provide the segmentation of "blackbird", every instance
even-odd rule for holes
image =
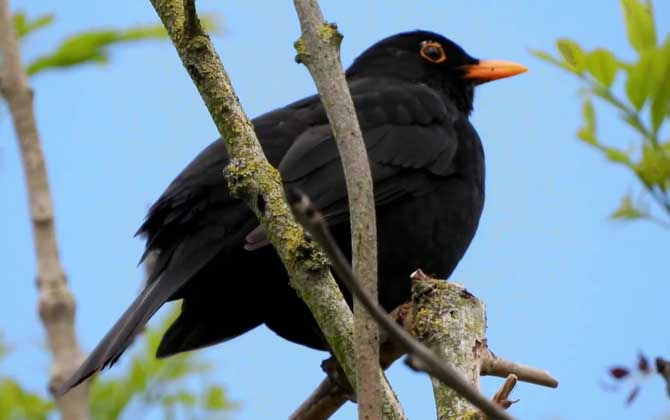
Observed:
[[[446,279],[464,254],[476,231],[484,202],[484,156],[481,142],[468,117],[473,108],[474,86],[527,71],[523,66],[512,62],[479,60],[468,55],[459,45],[434,32],[412,31],[385,38],[364,51],[345,72],[366,145],[373,179],[377,219],[380,304],[389,311],[410,298],[410,273],[418,268]],[[316,349],[327,350],[327,345],[309,310],[289,285],[287,273],[250,209],[241,201],[232,197],[221,174],[230,160],[222,141],[217,140],[204,149],[171,183],[150,210],[138,233],[146,238],[146,254],[157,254],[144,289],[61,390],[67,391],[97,371],[115,362],[149,319],[167,301],[182,300],[181,313],[166,332],[156,353],[159,358],[227,341],[263,323],[283,338]],[[269,162],[280,170],[285,187],[295,187],[305,192],[324,214],[337,242],[347,255],[351,255],[348,204],[342,166],[320,96],[313,95],[253,119],[254,129]],[[343,289],[346,298],[351,305],[351,296]]]

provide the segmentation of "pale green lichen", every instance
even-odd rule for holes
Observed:
[[[294,42],[294,49],[296,50],[296,54],[295,61],[298,63],[304,63],[309,56],[309,53],[304,41],[301,36],[301,38],[300,38]]]
[[[336,23],[330,23],[324,22],[320,27],[318,33],[318,37],[322,42],[335,45],[338,48],[343,38],[342,34],[338,30]]]
[[[415,309],[412,332],[419,340],[432,349],[445,361],[464,373],[470,380],[479,378],[471,369],[476,369],[477,362],[472,348],[476,342],[483,339],[485,330],[485,316],[481,302],[465,292],[463,288],[453,283],[447,283],[446,281],[421,277],[413,283],[412,292]],[[475,409],[460,395],[437,380],[432,379],[435,400],[439,420],[480,419],[480,412]]]

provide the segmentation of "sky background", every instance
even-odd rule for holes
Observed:
[[[522,383],[512,395],[522,401],[511,410],[519,419],[657,419],[670,412],[660,378],[649,381],[634,406],[624,407],[625,392],[606,392],[601,385],[608,365],[633,362],[639,349],[652,355],[670,355],[670,333],[661,319],[668,306],[668,231],[648,223],[619,224],[607,218],[625,192],[641,189],[626,171],[612,165],[574,137],[580,122],[579,84],[573,78],[535,59],[527,49],[552,49],[557,37],[570,36],[589,48],[608,47],[631,59],[618,1],[408,1],[382,0],[358,2],[322,2],[326,18],[336,22],[345,36],[341,51],[345,66],[373,42],[397,32],[419,28],[437,31],[460,43],[472,56],[520,61],[531,69],[526,75],[482,86],[477,92],[472,120],[484,142],[487,160],[487,202],[477,236],[453,277],[487,303],[490,347],[499,355],[550,370],[562,383],[556,391]],[[61,256],[78,303],[77,328],[81,345],[90,351],[138,292],[143,273],[136,265],[144,244],[133,236],[147,209],[179,171],[218,134],[172,46],[163,41],[113,49],[110,64],[42,74],[33,80],[36,109],[50,176]],[[214,40],[247,113],[253,117],[316,91],[306,69],[294,62],[293,42],[300,34],[292,2],[250,0],[221,2],[199,1],[201,11],[218,13],[226,29]],[[35,266],[24,182],[18,151],[6,107],[0,107],[0,256],[3,303],[0,307],[0,330],[17,351],[0,363],[0,372],[17,377],[31,389],[43,393],[50,363],[36,311]],[[323,378],[318,364],[326,355],[288,343],[262,327],[236,340],[201,352],[202,358],[215,364],[214,380],[225,383],[230,397],[240,404],[228,417],[240,420],[286,418]],[[158,20],[148,1],[85,2],[71,0],[57,3],[14,0],[11,6],[34,15],[53,11],[58,16],[54,25],[26,42],[23,53],[28,57],[50,50],[66,35],[87,29],[154,23]],[[435,418],[429,381],[398,363],[388,375],[411,419]],[[606,112],[600,118],[600,138],[621,147],[635,142],[635,135],[618,122],[614,113]],[[670,2],[655,1],[659,33],[668,33]],[[355,419],[355,406],[348,404],[335,419]],[[501,380],[484,378],[484,391],[491,395]]]

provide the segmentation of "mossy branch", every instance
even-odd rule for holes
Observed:
[[[292,285],[310,308],[333,352],[341,363],[348,377],[353,379],[355,374],[352,314],[331,274],[325,257],[315,246],[305,241],[303,230],[294,220],[285,202],[281,180],[278,171],[267,162],[252,125],[242,108],[220,59],[209,38],[198,23],[193,0],[150,0],[153,6],[167,30],[181,60],[197,88],[210,113],[231,158],[225,173],[229,188],[234,195],[243,200],[253,210],[289,273]],[[265,203],[262,210],[257,207],[259,202]]]
[[[480,353],[485,349],[486,314],[484,304],[464,289],[456,284],[430,278],[417,271],[413,277],[414,281],[412,290],[414,306],[413,335],[435,353],[444,362],[454,367],[472,386],[479,388],[480,371],[479,366]],[[438,420],[484,419],[484,415],[478,409],[453,389],[431,376],[437,412]]]
[[[365,145],[340,59],[340,46],[342,37],[335,24],[326,23],[316,0],[294,0],[302,32],[300,39],[296,42],[297,60],[305,64],[315,82],[331,126],[342,162],[350,208],[351,241],[353,271],[366,292],[373,300],[377,301],[377,240],[375,206],[371,173]],[[388,402],[392,398],[390,388],[384,389],[384,379],[379,366],[379,333],[377,324],[361,305],[359,301],[354,299],[354,336],[356,351],[356,383],[359,418],[370,420],[380,418],[383,391]]]

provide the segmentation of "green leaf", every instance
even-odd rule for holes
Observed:
[[[598,146],[599,145],[596,134],[596,119],[595,112],[592,101],[588,98],[583,101],[582,107],[583,123],[581,128],[577,131],[577,137],[585,142],[594,146]]]
[[[613,219],[626,220],[631,220],[643,218],[647,218],[649,216],[647,212],[639,207],[635,206],[629,194],[623,197],[619,206],[609,217]]]
[[[667,40],[661,47],[657,49],[654,60],[656,72],[655,77],[655,87],[651,92],[652,100],[650,110],[653,131],[656,135],[667,116],[670,120],[670,34]]]
[[[616,74],[619,67],[618,61],[612,52],[604,49],[596,49],[586,55],[586,68],[594,77],[600,83],[609,88],[611,86],[615,79]]]
[[[644,184],[650,186],[657,186],[663,191],[667,192],[670,185],[670,152],[664,147],[658,147],[645,143],[642,148],[642,157],[634,166],[635,171]]]
[[[198,376],[205,376],[210,367],[196,358],[193,354],[187,353],[160,360],[155,359],[155,353],[162,336],[178,315],[177,305],[173,310],[163,318],[159,327],[146,328],[141,338],[141,347],[133,351],[130,367],[121,377],[112,379],[103,378],[95,381],[91,391],[91,410],[95,415],[96,420],[116,420],[127,417],[124,413],[129,406],[139,404],[147,409],[162,408],[164,418],[169,418],[175,414],[177,409],[186,414],[186,418],[196,418],[198,414],[204,410],[214,410],[205,406],[209,397],[216,404],[227,403],[222,409],[230,409],[234,406],[227,401],[222,388],[215,385],[197,387],[189,386],[196,381],[188,380]],[[221,391],[211,391],[217,388]]]
[[[20,419],[41,420],[46,420],[55,408],[54,404],[38,395],[23,389],[20,384],[12,380],[6,379],[0,379],[0,419],[16,420]]]
[[[86,31],[66,38],[55,51],[38,57],[27,65],[26,70],[29,76],[48,70],[67,68],[83,64],[96,63],[100,64],[108,62],[109,54],[109,48],[122,44],[151,40],[167,39],[167,33],[162,25],[145,25],[122,30],[96,30]],[[203,26],[208,32],[216,32],[221,29],[216,16],[205,15],[200,18]]]
[[[212,411],[224,410],[230,408],[231,405],[227,399],[225,395],[224,391],[221,387],[217,386],[210,386],[206,392],[205,391],[204,402],[205,408]]]
[[[51,14],[44,14],[30,21],[26,16],[24,12],[20,11],[14,14],[14,25],[17,38],[20,40],[37,31],[44,28],[52,23],[53,23],[55,15]]]
[[[603,147],[603,151],[608,160],[613,162],[622,164],[630,166],[631,164],[630,156],[625,151],[611,147]]]
[[[638,112],[641,110],[648,98],[654,88],[655,79],[654,76],[657,70],[655,67],[655,60],[656,56],[654,50],[648,50],[640,54],[638,62],[627,67],[627,78],[625,86],[626,94],[630,102]]]
[[[153,372],[146,372],[150,369],[147,369],[147,363],[143,363],[144,361],[140,359],[136,359],[132,365],[129,373],[127,378],[129,388],[135,391],[139,392],[145,390],[150,379],[150,374]]]
[[[573,71],[571,67],[566,63],[558,58],[557,58],[546,52],[539,50],[529,49],[530,53],[536,57],[544,61],[569,71]]]
[[[178,405],[191,406],[196,404],[197,400],[196,396],[189,392],[181,390],[175,393],[163,396],[161,399],[164,406],[171,406]]]
[[[579,74],[583,73],[585,66],[585,54],[581,47],[574,40],[566,39],[559,39],[557,42],[557,47],[559,51],[571,70]]]
[[[154,39],[165,39],[167,35],[163,27],[157,25],[132,28],[127,30],[98,30],[85,32],[66,38],[54,52],[40,56],[28,65],[26,70],[29,75],[33,75],[43,71],[58,68],[65,68],[88,63],[104,63],[108,62],[109,47],[125,43]]]
[[[652,8],[650,1],[644,3],[638,0],[621,0],[629,41],[633,48],[640,52],[652,47],[656,46],[656,33]]]

